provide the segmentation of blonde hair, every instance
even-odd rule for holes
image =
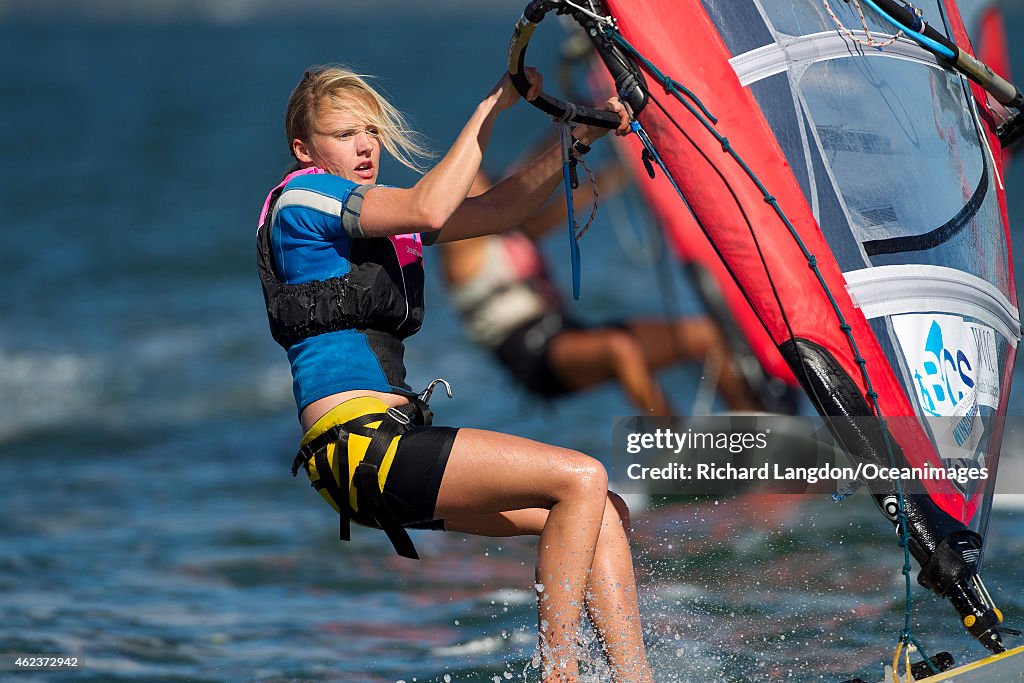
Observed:
[[[318,108],[325,100],[331,107],[349,114],[377,128],[382,146],[401,164],[417,172],[422,172],[426,169],[417,159],[429,159],[434,155],[426,146],[420,134],[410,128],[403,114],[389,102],[367,82],[368,78],[339,65],[312,66],[305,74],[290,96],[286,110],[285,129],[289,145],[296,138],[312,145],[312,135],[318,131],[317,124]]]

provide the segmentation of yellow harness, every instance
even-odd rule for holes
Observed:
[[[346,401],[327,412],[304,435],[292,467],[294,477],[300,466],[304,467],[314,488],[340,515],[340,540],[350,540],[349,521],[385,531],[399,555],[418,560],[418,555],[408,534],[387,506],[382,493],[402,435],[415,423],[429,425],[429,411],[422,401],[413,400],[405,405],[390,409],[382,400],[370,397],[360,397]]]

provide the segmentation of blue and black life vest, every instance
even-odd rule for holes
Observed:
[[[421,255],[415,258],[399,258],[401,242],[389,237],[353,238],[348,258],[351,265],[349,272],[340,277],[295,284],[282,282],[275,271],[271,249],[271,235],[274,207],[284,188],[280,187],[271,195],[269,208],[257,234],[257,263],[272,337],[286,350],[303,339],[329,332],[351,329],[365,332],[372,350],[380,361],[389,382],[394,386],[404,386],[403,340],[420,330],[424,314],[424,273]]]

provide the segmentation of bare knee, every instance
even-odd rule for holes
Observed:
[[[564,484],[565,490],[575,495],[589,497],[604,498],[608,492],[608,475],[603,465],[598,460],[581,453],[575,452],[566,460],[563,475],[566,479]]]
[[[609,522],[621,525],[628,539],[630,535],[631,525],[630,511],[625,501],[616,493],[609,491],[607,495],[608,501],[606,507],[606,516]]]
[[[613,365],[619,366],[625,364],[631,364],[644,361],[643,351],[635,337],[626,330],[614,329],[606,332],[607,336],[606,343]]]
[[[677,336],[684,340],[687,354],[695,358],[705,357],[713,354],[720,355],[725,351],[725,342],[717,326],[709,320],[704,318],[682,320],[677,330]]]

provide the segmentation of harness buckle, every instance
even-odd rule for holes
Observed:
[[[394,421],[404,426],[407,426],[411,424],[411,418],[396,408],[387,408],[386,414]]]

